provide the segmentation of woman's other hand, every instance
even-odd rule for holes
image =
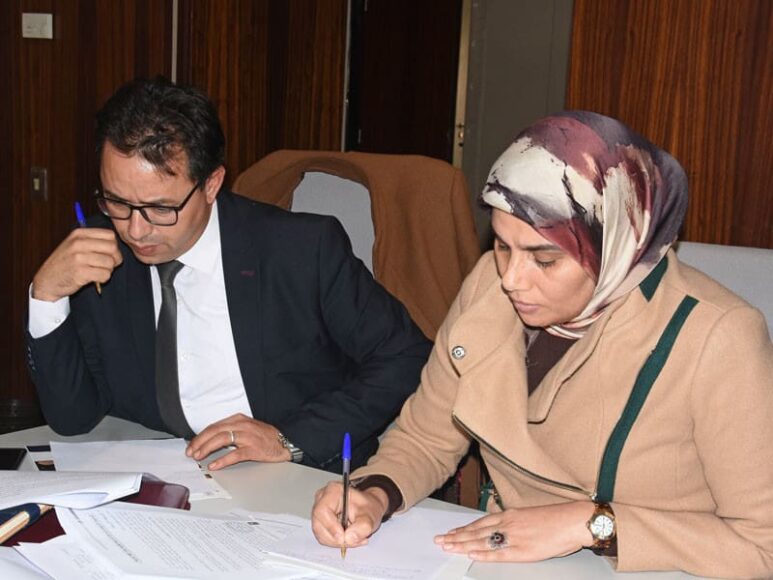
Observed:
[[[377,531],[388,508],[388,498],[385,492],[379,488],[374,487],[361,491],[351,487],[349,491],[348,515],[349,525],[345,531],[341,523],[341,514],[343,494],[342,483],[337,481],[329,483],[315,493],[315,501],[312,511],[312,529],[315,536],[320,543],[328,546],[353,548],[367,544],[370,536]]]
[[[518,509],[508,509],[502,512],[487,515],[466,526],[454,529],[445,534],[436,536],[435,542],[448,552],[467,554],[473,560],[487,561],[532,562],[567,555],[593,543],[593,538],[586,526],[594,510],[594,503],[588,501]],[[489,540],[495,532],[503,534],[506,543],[495,549],[489,545]]]

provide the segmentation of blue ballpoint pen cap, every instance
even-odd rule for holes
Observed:
[[[77,221],[80,226],[85,226],[86,223],[85,218],[80,205],[77,201],[74,204],[76,216]]]
[[[351,460],[351,440],[350,435],[347,431],[344,436],[342,456],[342,460]]]

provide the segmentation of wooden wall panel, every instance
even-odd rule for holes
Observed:
[[[171,0],[6,0],[0,3],[0,70],[7,80],[0,94],[0,108],[4,142],[0,157],[0,195],[5,209],[0,215],[0,269],[5,273],[0,279],[0,399],[34,400],[34,390],[27,376],[22,338],[24,313],[27,305],[27,287],[34,273],[46,257],[74,225],[73,202],[81,199],[92,211],[90,192],[97,186],[97,166],[94,154],[94,114],[108,96],[120,85],[133,77],[171,73]],[[54,40],[21,39],[21,12],[48,12],[54,15]],[[30,196],[29,172],[32,165],[48,167],[49,189],[48,201],[33,201]]]
[[[243,170],[268,153],[281,148],[340,149],[343,112],[344,68],[346,41],[346,0],[180,0],[180,52],[178,81],[195,85],[204,90],[216,103],[227,140],[226,162],[229,182]]]
[[[346,148],[366,152],[398,154],[419,154],[452,162],[462,8],[462,0],[354,0],[352,4],[350,83],[350,102]]]
[[[773,2],[768,0],[576,0],[566,108],[593,110],[616,117],[672,153],[684,165],[690,180],[690,204],[682,238],[693,241],[773,248],[773,195],[769,186],[770,166],[773,154]]]
[[[89,194],[97,186],[98,168],[94,153],[94,114],[119,85],[138,76],[171,75],[172,13],[173,0],[3,0],[0,4],[0,72],[9,80],[0,93],[0,128],[6,138],[0,142],[0,198],[6,203],[0,215],[0,267],[6,275],[0,277],[0,408],[5,400],[34,400],[34,391],[26,373],[22,335],[27,286],[38,266],[74,225],[73,202],[81,199],[90,213],[95,210]],[[341,149],[347,0],[179,0],[178,80],[198,85],[211,95],[218,107],[228,141],[229,179],[269,152],[279,148]],[[21,39],[21,12],[48,12],[54,14],[54,40]],[[29,166],[38,164],[49,169],[49,200],[44,202],[30,200]]]

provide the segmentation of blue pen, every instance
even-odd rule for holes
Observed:
[[[86,227],[86,222],[81,206],[77,200],[74,205],[76,216],[77,221],[80,227]],[[95,282],[96,291],[100,296],[102,292],[100,282]]]
[[[351,442],[350,435],[347,431],[344,436],[343,443],[342,458],[343,468],[342,472],[343,476],[343,495],[341,517],[341,525],[345,531],[348,526],[348,499],[350,483],[349,482],[351,457]],[[341,549],[341,558],[345,558],[347,548],[345,542]]]

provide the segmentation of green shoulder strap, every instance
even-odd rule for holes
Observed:
[[[620,457],[624,445],[632,427],[638,416],[655,381],[659,375],[669,356],[676,339],[684,323],[699,300],[687,295],[680,303],[655,347],[640,370],[626,405],[610,437],[603,456],[597,489],[594,500],[600,503],[608,503],[613,500],[616,477]],[[640,287],[645,297],[649,302],[665,271],[667,261],[665,257]]]

